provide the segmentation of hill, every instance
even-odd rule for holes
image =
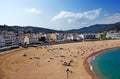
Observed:
[[[63,31],[61,31],[50,29],[38,27],[26,26],[22,27],[18,26],[13,26],[12,28],[16,31],[24,31],[28,33],[32,32],[35,33],[40,33],[38,32],[45,33],[59,33]]]
[[[0,31],[14,31],[13,28],[10,27],[6,25],[0,25]]]
[[[114,24],[112,24],[108,30],[113,30],[120,31],[120,22]]]
[[[90,32],[95,33],[107,31],[113,30],[120,31],[120,22],[113,24],[99,24],[91,25],[91,26],[78,29],[67,30],[66,33],[92,33]]]
[[[50,29],[38,27],[28,26],[14,26],[0,25],[0,31],[15,31],[13,32],[23,31],[25,33],[40,33],[38,32],[45,33],[95,33],[107,31],[113,30],[120,31],[120,22],[113,24],[99,24],[91,25],[91,26],[78,29],[74,29],[70,30],[62,31]]]
[[[64,31],[61,31],[50,29],[38,27],[28,26],[10,26],[4,25],[0,25],[0,31],[12,31],[16,32],[23,31],[25,33],[40,33],[38,32],[45,33],[60,33]]]

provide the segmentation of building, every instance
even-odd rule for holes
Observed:
[[[36,34],[30,34],[29,39],[30,44],[37,44],[38,42],[38,35]]]
[[[88,40],[99,39],[100,38],[100,34],[96,33],[89,33],[87,34],[83,34],[84,38],[84,40]]]
[[[57,41],[57,36],[54,32],[53,34],[50,34],[50,37],[52,41]]]
[[[73,34],[65,34],[64,37],[64,41],[73,41]]]
[[[81,41],[85,38],[84,37],[81,33],[80,35],[78,34],[74,36],[73,35],[73,39],[77,41]]]
[[[85,35],[81,34],[79,36],[81,40],[84,40],[84,36]]]
[[[1,37],[0,35],[0,47],[6,46],[5,45],[5,40],[2,35]]]
[[[10,46],[15,45],[15,37],[16,37],[14,33],[15,32],[3,32],[2,36],[4,37],[5,41],[5,46]]]
[[[50,36],[50,34],[45,34],[41,36],[44,37],[45,37],[45,41],[48,42],[52,42],[52,40]]]
[[[120,33],[113,33],[109,32],[106,34],[106,38],[109,39],[120,39]]]
[[[24,43],[26,44],[30,44],[30,40],[28,36],[25,36],[24,39]]]
[[[60,33],[56,33],[57,37],[57,41],[63,41],[64,37],[64,34]]]
[[[14,40],[14,41],[16,45],[19,45],[23,42],[20,41],[20,37],[18,37],[16,36]]]

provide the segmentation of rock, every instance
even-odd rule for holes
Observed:
[[[33,59],[31,58],[30,58],[28,59]]]
[[[40,59],[40,57],[32,57],[36,59]]]
[[[23,56],[24,57],[28,56],[24,53]]]

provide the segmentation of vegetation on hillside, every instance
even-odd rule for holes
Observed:
[[[113,24],[96,24],[88,27],[80,28],[82,29],[77,29],[62,31],[56,30],[43,28],[39,27],[25,26],[24,27],[20,26],[14,26],[0,25],[0,31],[12,31],[16,32],[23,31],[25,33],[40,33],[38,32],[47,33],[95,33],[107,31],[113,30],[120,31],[120,22]]]

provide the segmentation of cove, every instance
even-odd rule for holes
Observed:
[[[113,49],[105,51],[90,58],[90,62],[89,63],[92,68],[93,73],[99,78],[97,79],[120,79],[120,48],[115,48],[117,49]]]

